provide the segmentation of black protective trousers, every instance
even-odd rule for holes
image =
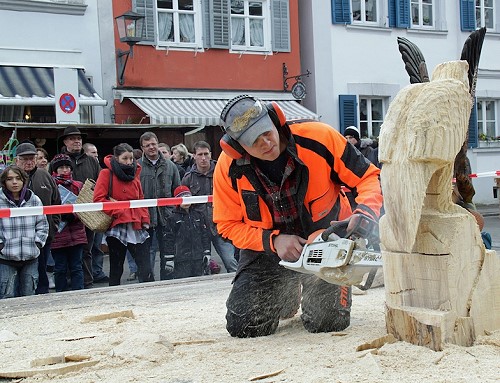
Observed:
[[[301,303],[302,307],[301,319],[305,328],[310,332],[323,332],[342,331],[350,325],[350,311],[352,300],[350,287],[336,285],[328,283],[313,275],[302,274],[285,268],[279,265],[280,258],[276,255],[269,255],[248,250],[241,250],[239,263],[233,283],[232,289],[226,303],[227,309],[226,317],[227,323],[226,327],[231,336],[240,337],[255,337],[273,334],[277,329],[280,318],[288,318],[295,315]]]

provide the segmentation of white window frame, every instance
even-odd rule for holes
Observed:
[[[360,136],[363,137],[373,138],[378,136],[380,134],[380,130],[376,136],[374,133],[374,129],[373,127],[374,123],[380,123],[378,130],[383,123],[383,119],[386,113],[386,105],[389,99],[385,97],[369,96],[363,96],[359,95],[358,98],[358,112],[359,118]],[[375,121],[372,117],[372,101],[375,100],[380,101],[382,108],[381,115],[381,119]],[[361,106],[364,100],[366,100],[366,119],[362,119]]]
[[[490,138],[495,138],[500,136],[500,132],[498,126],[497,120],[498,112],[498,100],[490,99],[477,99],[478,115],[477,113],[478,125],[478,135],[483,134]],[[486,111],[486,103],[491,103],[494,109],[493,114],[493,119],[488,119]],[[493,130],[488,130],[488,125],[493,126]]]
[[[272,53],[271,42],[271,17],[270,0],[236,0],[242,2],[244,6],[244,15],[235,15],[231,14],[231,2],[230,5],[230,34],[229,38],[230,44],[230,52],[237,53],[247,52],[264,53]],[[250,46],[250,19],[259,19],[263,20],[263,46]],[[245,18],[245,45],[236,45],[232,43],[232,18]],[[249,2],[257,2],[262,4],[262,16],[253,16],[249,15]]]
[[[410,10],[411,28],[432,29],[436,29],[436,0],[430,0],[426,3],[425,0],[410,0]],[[424,24],[424,7],[430,7],[432,11],[432,16],[429,24]],[[415,23],[413,19],[413,7],[414,3],[418,5],[418,22]]]
[[[359,24],[366,25],[379,25],[381,19],[380,6],[381,0],[371,0],[375,3],[374,8],[375,6],[376,17],[374,21],[366,21],[366,7],[365,0],[359,0],[360,4],[360,18],[355,20],[354,13],[354,7],[353,0],[351,0],[351,11],[352,23],[355,25]]]
[[[193,0],[193,11],[179,10],[179,0],[172,0],[174,9],[170,10],[158,7],[158,2],[154,0],[155,12],[155,29],[156,43],[158,47],[165,47],[197,49],[202,47],[202,11],[201,0]],[[195,34],[194,42],[184,42],[180,41],[180,36],[179,15],[182,14],[193,14]],[[174,41],[160,40],[160,30],[159,15],[163,13],[171,13],[173,16]]]
[[[476,27],[477,29],[481,28],[486,25],[486,19],[485,21],[486,13],[487,9],[491,10],[490,14],[492,15],[491,26],[486,28],[489,30],[494,30],[496,25],[495,4],[495,0],[476,0],[475,13],[476,11]],[[485,6],[485,1],[491,1],[491,6]],[[479,19],[477,15],[479,11]]]

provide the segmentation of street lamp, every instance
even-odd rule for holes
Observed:
[[[118,66],[119,78],[119,84],[123,86],[124,80],[124,73],[129,57],[133,57],[133,46],[137,43],[143,40],[144,26],[144,16],[131,11],[129,11],[115,18],[119,36],[121,42],[127,43],[130,47],[128,51],[122,51],[121,49],[117,49],[116,53]]]

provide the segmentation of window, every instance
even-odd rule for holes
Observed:
[[[145,16],[145,36],[141,43],[155,45],[162,47],[179,47],[183,49],[213,48],[222,49],[232,49],[237,52],[242,51],[252,51],[264,53],[277,52],[291,52],[290,39],[289,0],[261,0],[257,1],[241,0],[132,0],[132,9],[137,13]]]
[[[476,0],[475,10],[476,22],[476,28],[480,28],[485,27],[489,29],[493,29],[495,24],[494,21],[494,0]]]
[[[230,18],[231,32],[231,48],[234,50],[270,50],[268,42],[269,40],[269,21],[267,3],[266,1],[231,0]]]
[[[478,135],[484,135],[488,137],[493,138],[499,136],[496,130],[496,119],[495,100],[482,100],[478,99],[477,102]]]
[[[352,12],[353,22],[372,23],[377,23],[378,21],[377,4],[377,0],[352,0],[351,8],[352,6]]]
[[[157,0],[157,33],[159,46],[178,46],[195,47],[201,40],[201,26],[199,5],[199,1],[193,0]]]
[[[359,102],[359,111],[360,131],[361,137],[378,137],[380,133],[380,128],[383,122],[384,112],[384,103],[382,98],[367,98],[360,95]]]
[[[411,15],[412,27],[433,27],[434,23],[433,0],[411,0]]]

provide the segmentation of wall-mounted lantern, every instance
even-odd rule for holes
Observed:
[[[123,86],[124,80],[124,73],[129,56],[133,58],[133,46],[143,40],[144,32],[144,16],[131,11],[129,11],[115,18],[119,36],[121,42],[127,43],[130,47],[128,51],[123,51],[118,48],[116,52],[119,77],[119,84]]]

